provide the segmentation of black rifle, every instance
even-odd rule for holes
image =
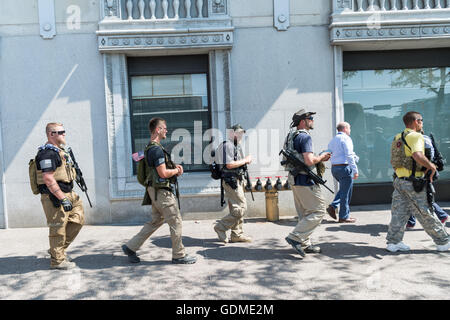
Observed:
[[[178,202],[179,209],[181,209],[180,204],[180,197],[179,190],[178,179],[176,179],[175,186],[175,191]]]
[[[225,203],[224,196],[223,180],[223,178],[220,179],[220,184],[221,198],[220,203],[221,201],[221,206],[222,208],[224,204],[225,206],[226,201]]]
[[[289,162],[296,168],[292,170],[291,169],[291,173],[294,177],[297,175],[302,171],[305,171],[312,181],[313,180],[316,184],[320,184],[322,185],[333,194],[335,193],[325,185],[326,181],[322,179],[319,175],[315,174],[307,165],[292,152],[291,151],[282,149],[279,154],[279,155],[283,154],[287,160],[281,161],[281,165],[283,165],[283,166],[288,162]]]
[[[431,140],[434,150],[434,155],[433,159],[430,160],[436,165],[437,171],[441,171],[444,169],[444,165],[445,161],[440,152],[438,151],[433,134],[431,133],[430,132],[429,136]]]
[[[92,205],[89,197],[87,192],[88,188],[87,187],[81,170],[74,156],[72,149],[69,146],[67,150],[72,160],[76,173],[76,179],[75,179],[77,184],[81,190],[81,191],[85,193],[89,203],[89,204],[92,209]]]
[[[426,173],[425,177],[426,181],[426,189],[427,201],[431,210],[434,210],[433,204],[435,201],[435,189],[430,179],[431,175],[431,170],[430,170]]]
[[[255,202],[254,197],[252,190],[252,185],[249,176],[247,165],[245,165],[242,167],[244,174],[244,178],[245,178],[247,183],[245,188],[250,191],[252,198],[253,202],[254,200]]]

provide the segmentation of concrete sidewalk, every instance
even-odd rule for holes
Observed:
[[[251,243],[225,244],[218,242],[216,234],[213,230],[213,220],[183,221],[183,241],[188,253],[196,255],[199,261],[192,265],[171,265],[171,245],[167,223],[163,225],[140,250],[141,264],[131,265],[119,247],[140,230],[141,226],[85,226],[71,247],[69,253],[79,267],[70,271],[49,270],[48,243],[48,228],[12,229],[0,230],[0,299],[242,299],[447,299],[450,286],[450,252],[436,252],[434,244],[418,223],[416,228],[405,233],[404,242],[413,249],[408,253],[390,253],[385,250],[386,244],[385,238],[390,217],[389,205],[352,207],[352,216],[358,220],[355,224],[337,224],[328,215],[311,239],[322,247],[322,254],[308,255],[302,261],[284,239],[297,223],[295,217],[285,218],[276,223],[267,222],[263,219],[246,219],[243,230],[255,240]],[[444,209],[450,210],[450,203],[441,203]]]

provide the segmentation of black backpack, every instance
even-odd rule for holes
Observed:
[[[221,166],[214,161],[209,165],[209,167],[211,174],[211,178],[215,180],[220,180],[222,177],[222,173]],[[215,151],[212,152],[212,157],[215,157]],[[223,146],[223,148],[224,158],[225,160],[225,150]],[[227,142],[226,139],[223,143],[223,145]]]

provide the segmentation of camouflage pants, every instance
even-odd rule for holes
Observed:
[[[417,217],[424,229],[437,245],[441,245],[446,244],[449,240],[449,235],[446,230],[445,227],[438,219],[429,208],[426,195],[426,188],[418,193],[414,191],[412,182],[396,178],[393,183],[394,191],[392,196],[391,219],[387,235],[387,243],[397,244],[402,241],[407,222],[410,216],[413,215]]]

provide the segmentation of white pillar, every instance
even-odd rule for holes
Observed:
[[[132,0],[128,0],[126,4],[128,17],[128,20],[132,20],[133,18],[132,16],[133,4]]]
[[[391,4],[391,9],[392,11],[396,11],[397,9],[396,4],[396,0],[390,0]]]
[[[168,19],[168,0],[162,0],[163,15],[163,19]]]
[[[202,10],[203,0],[197,0],[198,17],[198,18],[202,18]]]
[[[359,12],[363,12],[364,11],[362,5],[362,0],[357,0],[358,10]]]
[[[191,1],[189,0],[185,0],[186,17],[188,19],[192,18],[191,17],[190,12],[191,5]]]
[[[140,14],[140,18],[141,20],[145,19],[144,12],[145,7],[145,3],[144,0],[139,0],[138,5]]]
[[[179,0],[174,0],[173,3],[175,15],[174,17],[175,19],[179,19],[179,8],[180,4]]]
[[[156,7],[156,0],[151,0],[150,3],[151,15],[151,19],[154,20],[156,19],[155,13]]]

